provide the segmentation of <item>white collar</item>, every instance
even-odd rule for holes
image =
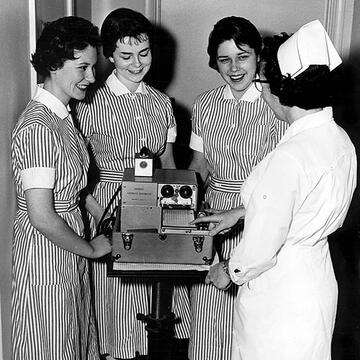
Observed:
[[[279,143],[286,141],[290,138],[305,130],[317,127],[325,123],[333,120],[333,111],[332,107],[326,107],[319,111],[302,117],[293,122],[288,128]]]
[[[33,100],[41,103],[47,107],[54,113],[59,117],[62,119],[64,119],[69,116],[69,108],[64,105],[57,97],[48,91],[44,89],[41,85],[39,85],[33,98]]]
[[[253,102],[257,100],[260,97],[261,93],[256,87],[254,83],[252,83],[249,87],[244,93],[240,100],[241,101]],[[229,85],[227,83],[226,85],[223,92],[224,99],[233,99],[237,100],[234,96]]]
[[[132,92],[116,77],[115,71],[117,70],[114,70],[109,76],[106,81],[106,83],[109,87],[112,92],[116,95],[119,96],[127,94]],[[144,82],[141,82],[135,92],[135,93],[148,94],[147,90],[146,90]]]

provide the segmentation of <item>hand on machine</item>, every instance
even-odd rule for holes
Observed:
[[[198,212],[197,210],[197,215],[196,220],[201,219],[199,218],[205,217],[209,214],[210,206],[208,202],[206,201],[202,201],[201,206],[200,205]],[[189,223],[192,224],[196,224],[198,230],[208,230],[210,224],[207,222],[195,222],[193,221]]]
[[[209,234],[210,236],[214,236],[218,234],[224,234],[228,232],[235,226],[242,224],[245,216],[245,208],[243,206],[226,211],[221,211],[214,209],[205,209],[206,214],[210,214],[212,215],[200,216],[189,224],[195,224],[199,227],[199,224],[208,224]]]

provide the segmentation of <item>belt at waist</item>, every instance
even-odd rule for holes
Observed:
[[[106,169],[101,169],[99,172],[99,177],[100,181],[111,182],[117,182],[115,183],[121,182],[123,177],[123,173],[122,171]]]
[[[212,176],[210,180],[210,182],[209,186],[212,190],[226,192],[232,193],[235,192],[240,192],[242,186],[244,182],[243,180],[231,180],[223,179]]]
[[[74,210],[78,207],[78,202],[74,203],[69,201],[70,200],[55,200],[54,203],[54,208],[57,213],[65,213],[70,212]],[[27,211],[27,207],[25,199],[21,197],[17,197],[17,199],[18,209],[22,211]]]

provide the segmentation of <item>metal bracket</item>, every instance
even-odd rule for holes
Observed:
[[[195,249],[196,252],[199,253],[203,250],[203,245],[205,237],[203,236],[193,236],[193,241]]]
[[[128,251],[131,249],[134,236],[134,234],[130,233],[122,233],[122,237],[123,241],[124,249]]]

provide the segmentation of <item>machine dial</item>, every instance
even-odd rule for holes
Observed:
[[[161,195],[165,198],[172,198],[170,197],[174,196],[174,190],[173,186],[169,185],[164,185],[161,189]]]
[[[183,186],[182,185],[179,191],[180,196],[185,199],[187,199],[191,197],[193,192],[190,186],[186,185]]]

